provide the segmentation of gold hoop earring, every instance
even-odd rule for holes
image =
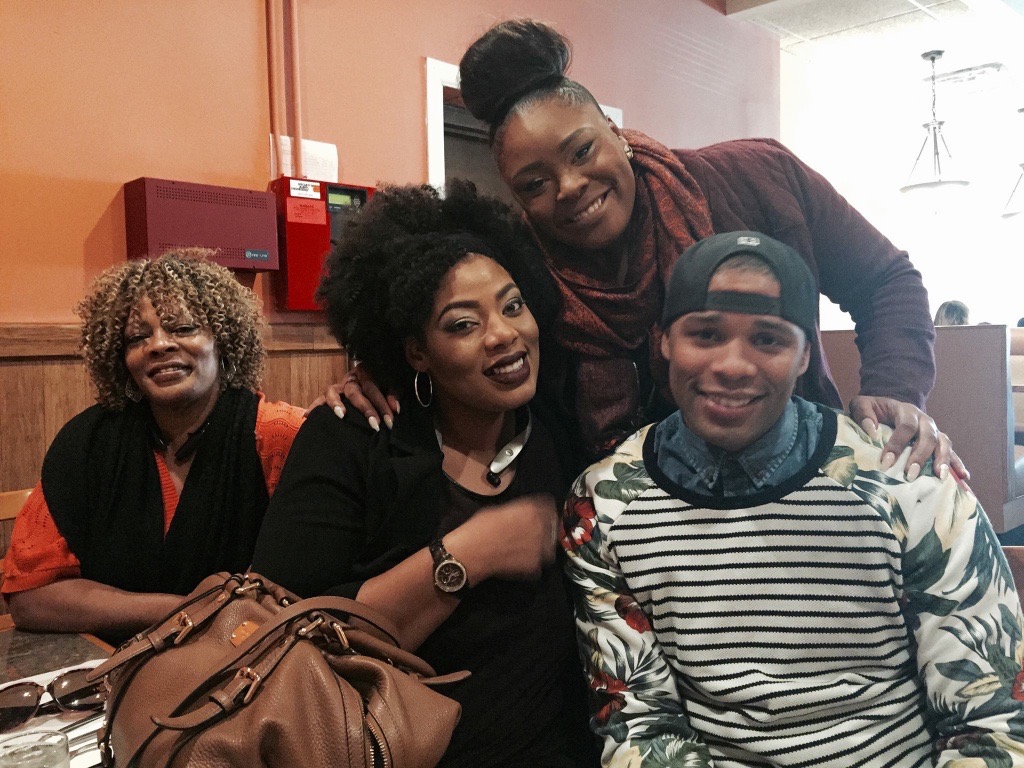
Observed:
[[[634,155],[634,151],[628,142],[624,138],[623,140],[625,147],[625,153],[628,159],[633,159]]]
[[[428,393],[425,400],[421,394],[420,377],[424,372],[417,371],[414,377],[414,393],[417,400],[421,407],[426,408],[431,405],[433,397],[433,389],[432,380],[427,372],[426,379],[428,383]]]

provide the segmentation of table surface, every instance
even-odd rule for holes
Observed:
[[[112,651],[110,646],[95,638],[87,635],[25,632],[15,629],[8,614],[0,617],[0,684],[49,671],[74,666],[90,660],[108,657]]]

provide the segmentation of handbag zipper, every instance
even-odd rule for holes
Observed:
[[[365,721],[368,732],[370,749],[371,765],[374,768],[390,768],[389,756],[385,747],[386,742],[381,731],[379,726],[371,715],[367,713]]]

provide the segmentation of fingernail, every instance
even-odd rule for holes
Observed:
[[[384,423],[389,430],[393,428],[394,422],[392,416],[388,414],[383,417]]]
[[[346,413],[344,407],[340,405],[333,407],[333,411],[339,419],[343,419]]]
[[[377,417],[372,416],[367,419],[369,424],[373,430],[379,432],[380,430],[379,421]]]
[[[893,452],[889,451],[884,454],[881,461],[881,470],[884,471],[890,468],[895,462],[896,458]]]
[[[948,476],[949,468],[947,464],[942,464],[939,468],[938,475],[941,480],[945,480]]]
[[[396,400],[395,404],[394,402],[394,407],[395,415],[398,415],[400,412],[400,402]]]
[[[919,475],[921,471],[921,465],[915,462],[910,465],[907,470],[906,474],[906,478],[908,481],[912,481],[916,479]]]
[[[862,428],[868,436],[874,438],[876,435],[876,430],[874,422],[870,419],[864,419],[861,423]]]

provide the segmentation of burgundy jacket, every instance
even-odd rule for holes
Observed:
[[[862,364],[860,393],[891,397],[923,408],[935,380],[934,335],[926,292],[919,272],[913,267],[906,252],[898,249],[846,201],[827,180],[774,139],[754,139],[725,142],[698,150],[673,150],[699,184],[708,201],[715,233],[746,229],[763,232],[793,247],[807,261],[821,292],[853,317]],[[818,339],[812,349],[811,362],[799,389],[805,398],[842,408]]]

